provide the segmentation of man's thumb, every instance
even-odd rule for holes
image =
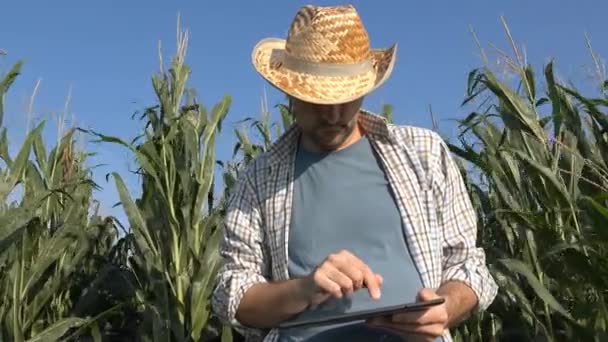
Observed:
[[[438,296],[433,289],[424,288],[423,289],[419,291],[417,298],[418,301],[426,301],[434,299],[438,297]]]

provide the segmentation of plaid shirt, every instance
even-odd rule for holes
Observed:
[[[435,132],[422,128],[389,124],[381,117],[362,110],[359,121],[380,156],[395,194],[400,212],[405,224],[404,233],[415,264],[426,288],[437,288],[443,283],[450,280],[462,281],[473,289],[479,299],[477,310],[485,310],[493,300],[497,292],[497,286],[485,265],[485,252],[476,246],[477,219],[458,168],[452,159],[445,143]],[[278,329],[262,330],[243,327],[234,317],[243,294],[256,283],[288,279],[288,232],[292,208],[294,165],[299,129],[295,125],[279,138],[268,151],[252,162],[239,180],[230,199],[220,251],[224,263],[218,275],[217,284],[212,299],[213,310],[223,320],[229,323],[246,336],[247,341],[277,341]],[[447,330],[442,337],[444,342],[453,341]]]

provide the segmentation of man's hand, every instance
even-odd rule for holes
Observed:
[[[263,282],[252,286],[243,296],[235,317],[244,325],[261,328],[272,328],[294,315],[302,312],[310,306],[318,305],[332,297],[340,298],[364,287],[367,288],[372,298],[380,298],[380,290],[383,280],[381,276],[372,272],[370,268],[352,253],[345,251],[330,255],[307,276],[283,281]]]
[[[381,292],[380,288],[383,280],[381,276],[372,272],[368,266],[355,255],[347,251],[342,251],[330,255],[308,276],[303,280],[303,293],[309,301],[311,305],[317,305],[327,300],[332,297],[339,298],[350,295],[354,292],[366,286],[372,298],[376,299],[380,298]]]
[[[413,341],[420,342],[433,341],[444,333],[448,326],[449,318],[447,302],[442,304],[433,306],[419,311],[396,314],[388,318],[378,318],[370,320],[368,323],[374,326],[387,329],[392,331],[407,338],[407,341]],[[422,289],[418,294],[418,301],[425,301],[435,299],[440,297],[436,292],[430,289]]]
[[[446,298],[443,304],[430,307],[420,311],[397,314],[389,318],[381,318],[370,320],[369,323],[375,326],[384,327],[408,338],[408,341],[424,342],[433,341],[438,337],[442,335],[445,330],[453,327],[467,318],[478,304],[478,298],[471,288],[463,283],[458,281],[448,281],[441,286],[437,291],[430,289],[422,289],[418,294],[417,301],[426,301],[441,297]]]

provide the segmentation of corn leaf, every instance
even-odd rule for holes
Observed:
[[[533,160],[526,154],[520,151],[515,150],[511,152],[516,154],[520,159],[524,161],[540,174],[539,175],[551,185],[557,192],[560,196],[563,201],[568,204],[572,204],[570,195],[566,187],[563,182],[558,179],[559,176],[551,171],[551,169]],[[555,198],[549,195],[547,198]]]
[[[18,76],[21,72],[21,69],[23,65],[23,61],[19,61],[14,64],[7,74],[3,76],[2,80],[0,82],[0,127],[4,126],[3,125],[4,109],[4,96],[7,92]]]
[[[118,173],[113,173],[121,202],[124,207],[131,225],[135,230],[137,234],[142,236],[146,243],[145,247],[151,251],[154,257],[157,257],[159,252],[156,247],[156,243],[148,228],[146,223],[137,207],[131,198],[124,182]]]
[[[93,322],[91,325],[91,336],[93,340],[93,342],[101,342],[103,341],[99,325],[97,322]]]
[[[27,342],[37,342],[58,341],[68,330],[73,328],[77,328],[87,323],[87,320],[82,318],[70,317],[58,321],[49,327],[39,334],[32,338],[27,340]]]
[[[568,319],[573,320],[570,314],[555,298],[540,282],[528,265],[520,260],[514,259],[499,259],[500,262],[511,271],[519,274],[523,276],[539,298],[541,299],[554,310],[558,312]]]

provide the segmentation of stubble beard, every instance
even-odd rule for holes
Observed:
[[[327,152],[335,150],[340,148],[349,138],[352,134],[357,125],[353,123],[345,126],[346,127],[341,127],[340,131],[328,137],[326,133],[325,135],[322,130],[317,130],[315,133],[315,138],[316,144],[321,151]]]

